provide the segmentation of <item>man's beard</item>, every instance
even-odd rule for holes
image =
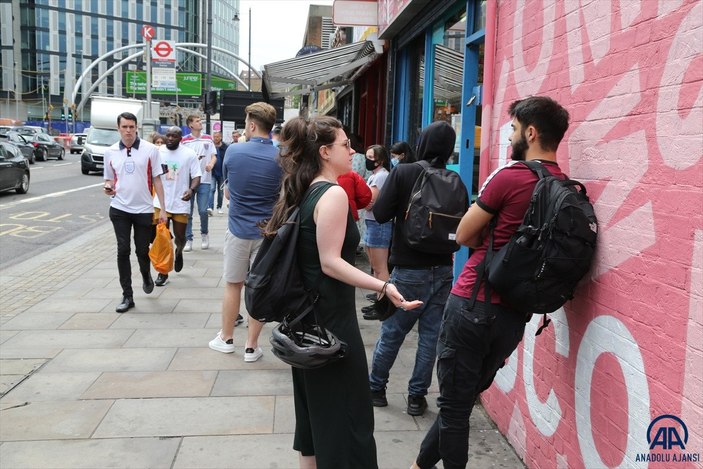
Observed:
[[[172,151],[177,150],[180,144],[180,142],[175,143],[171,143],[171,144],[167,142],[165,145],[167,149]]]
[[[512,147],[511,159],[515,161],[524,161],[526,158],[526,152],[528,149],[528,145],[524,133],[521,133],[520,139],[516,142],[512,143],[511,147]]]

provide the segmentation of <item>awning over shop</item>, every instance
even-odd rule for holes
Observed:
[[[300,94],[307,94],[314,90],[320,90],[344,85],[353,81],[354,76],[361,68],[370,63],[383,53],[382,41],[373,41],[369,40],[351,44],[265,65],[263,75],[263,87],[264,95],[268,94],[271,98]]]

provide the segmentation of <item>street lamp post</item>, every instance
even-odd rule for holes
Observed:
[[[249,9],[248,45],[248,71],[247,76],[248,78],[247,83],[248,89],[251,93],[251,75],[252,71],[251,62],[251,30],[252,32],[251,23],[251,6]],[[235,11],[235,14],[232,21],[240,22],[240,19],[238,11]]]
[[[251,64],[251,37],[252,33],[251,22],[251,6],[249,9],[249,16],[248,39],[248,61],[249,65],[248,76],[248,84],[249,92],[251,92],[251,75],[252,71]]]
[[[207,96],[211,89],[212,67],[212,0],[208,0],[207,5],[207,70],[207,75],[205,96]],[[210,114],[206,108],[206,133],[210,135]],[[207,107],[207,97],[204,105]]]

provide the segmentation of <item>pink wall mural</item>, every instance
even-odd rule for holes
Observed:
[[[530,468],[701,468],[703,459],[703,2],[696,0],[508,0],[495,2],[489,23],[497,25],[496,35],[487,36],[487,60],[493,79],[483,107],[482,177],[508,159],[509,103],[535,93],[557,98],[571,113],[572,124],[558,152],[560,165],[574,178],[585,182],[599,216],[600,234],[596,265],[574,300],[553,315],[555,321],[546,334],[534,337],[539,317],[528,325],[523,341],[482,398],[485,407]]]

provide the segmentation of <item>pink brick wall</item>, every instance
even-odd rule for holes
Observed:
[[[585,183],[594,202],[600,225],[600,245],[592,274],[577,292],[577,298],[555,314],[555,324],[539,337],[534,336],[539,317],[529,324],[523,341],[496,378],[494,385],[481,396],[484,405],[530,468],[587,468],[613,467],[684,468],[703,467],[703,313],[703,3],[699,0],[500,0],[492,7],[497,34],[487,38],[486,64],[494,78],[484,104],[482,160],[490,162],[480,170],[483,176],[508,159],[509,103],[532,94],[549,95],[561,102],[571,113],[572,123],[558,153],[559,163],[572,177]],[[647,437],[651,421],[663,413],[678,416],[689,430],[684,447],[650,449]],[[666,422],[683,438],[683,427],[669,419],[654,425],[650,436]],[[675,462],[681,455],[700,459],[696,462]],[[662,462],[641,461],[652,456]]]

